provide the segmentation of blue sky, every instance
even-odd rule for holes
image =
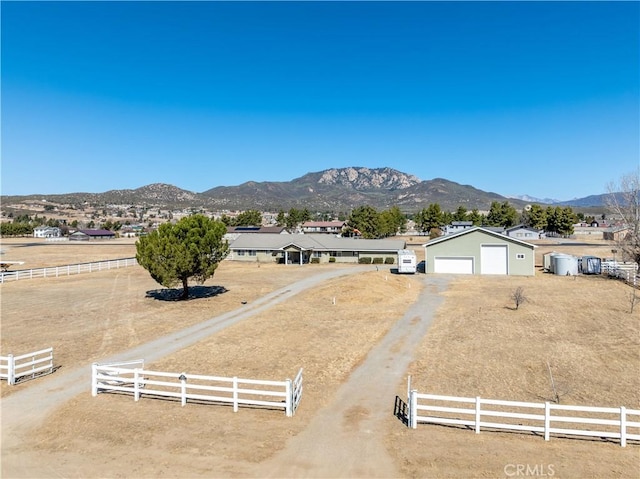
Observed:
[[[102,192],[164,182],[195,192],[252,181],[288,181],[309,172],[349,166],[391,167],[426,180],[439,177],[505,195],[526,194],[563,200],[606,192],[606,184],[640,167],[640,2],[7,2],[1,2],[2,184],[2,195]]]

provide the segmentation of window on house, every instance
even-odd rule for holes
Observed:
[[[249,250],[248,253],[249,256],[256,256],[256,250]]]
[[[243,250],[238,250],[237,252],[238,256],[243,256],[245,255],[245,251]]]
[[[516,259],[525,259],[525,254],[519,253],[517,254],[516,255]]]

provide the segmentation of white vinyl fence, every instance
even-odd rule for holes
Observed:
[[[29,377],[32,379],[38,376],[53,373],[53,348],[49,348],[17,356],[10,354],[7,356],[0,356],[0,379],[6,379],[10,385],[14,385],[19,379]]]
[[[12,281],[41,278],[52,278],[62,276],[67,276],[76,274],[96,272],[125,267],[134,266],[138,264],[136,258],[126,258],[87,263],[72,264],[70,265],[24,270],[20,270],[4,272],[0,273],[0,283]]]
[[[611,277],[621,279],[627,283],[633,285],[634,287],[638,286],[638,264],[634,262],[603,261],[601,267],[602,274]]]
[[[96,396],[100,392],[114,391],[132,394],[136,402],[144,395],[148,397],[167,397],[180,399],[183,407],[188,400],[202,402],[225,403],[233,404],[234,413],[242,405],[284,409],[287,417],[293,416],[301,400],[303,387],[302,368],[297,374],[294,380],[274,381],[208,376],[191,374],[154,371],[144,369],[144,359],[129,362],[92,365],[92,395]]]
[[[619,439],[622,447],[626,446],[627,440],[640,441],[640,410],[622,408],[576,406],[546,403],[536,403],[475,398],[423,394],[411,389],[408,400],[409,410],[409,427],[416,429],[419,423],[427,423],[464,426],[472,427],[477,434],[483,428],[534,432],[540,434],[548,441],[551,434],[574,436],[582,436]]]

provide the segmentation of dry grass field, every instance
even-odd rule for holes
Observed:
[[[373,270],[354,276],[330,281],[214,335],[207,340],[148,365],[157,370],[276,379],[293,376],[299,367],[305,367],[305,390],[300,409],[292,420],[279,411],[242,409],[235,415],[229,408],[192,405],[183,408],[173,402],[104,395],[93,398],[88,391],[61,406],[30,438],[32,457],[39,462],[59,464],[66,477],[211,477],[213,470],[226,477],[260,477],[260,463],[272,457],[307,425],[320,408],[328,404],[338,388],[420,292],[423,276],[399,276]],[[422,392],[540,402],[551,399],[547,360],[555,374],[564,404],[640,407],[640,314],[630,315],[625,301],[629,287],[617,281],[594,277],[557,277],[539,272],[534,278],[457,277],[444,294],[445,299],[409,370],[415,388]],[[208,285],[223,285],[227,292],[212,297],[182,302],[160,301],[145,294],[160,287],[140,267],[61,278],[8,283],[1,286],[1,353],[26,351],[52,345],[61,369],[88,363],[175,330],[221,314],[327,266],[288,267],[224,262]],[[518,464],[541,465],[540,471],[556,477],[640,477],[640,445],[623,448],[611,442],[554,438],[549,442],[532,435],[484,432],[479,435],[464,429],[422,425],[411,431],[391,417],[385,443],[403,477],[507,477],[505,466]],[[3,241],[4,259],[27,260],[30,267],[58,265],[135,255],[134,244],[89,245],[49,244],[22,246]],[[548,250],[609,256],[610,244],[562,247],[549,241],[538,248],[538,258]],[[516,312],[509,294],[520,285],[529,300]],[[2,395],[29,389],[31,381],[12,387],[2,384]],[[406,375],[390,395],[406,396]]]

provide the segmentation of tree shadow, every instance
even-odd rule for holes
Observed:
[[[228,290],[222,286],[192,286],[188,288],[188,296],[186,300],[198,299],[214,297],[220,294],[226,293]],[[183,291],[182,288],[168,288],[164,289],[150,290],[146,292],[146,297],[162,301],[178,301],[183,300],[182,295]]]

